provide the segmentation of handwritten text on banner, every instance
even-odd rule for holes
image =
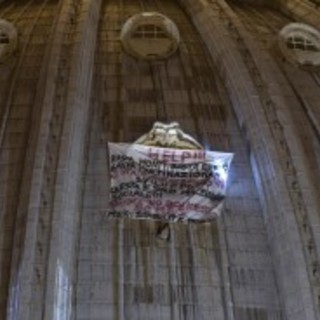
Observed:
[[[113,216],[126,216],[134,218],[151,218],[174,221],[187,220],[209,220],[220,214],[223,199],[225,195],[228,172],[233,157],[232,153],[224,153],[201,150],[184,150],[153,147],[135,144],[109,143],[109,157],[111,184],[110,188],[110,209],[109,214]]]

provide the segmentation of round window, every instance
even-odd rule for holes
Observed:
[[[0,63],[3,63],[6,59],[10,57],[16,49],[17,43],[17,32],[13,24],[5,20],[0,19]]]
[[[145,12],[143,13],[137,14],[129,18],[124,25],[121,32],[121,41],[125,50],[131,55],[137,58],[151,60],[167,58],[176,51],[180,40],[179,32],[174,22],[162,14],[154,12]]]
[[[279,42],[280,48],[282,52],[287,59],[292,62],[306,67],[311,66],[320,66],[320,32],[313,27],[305,24],[299,23],[290,23],[281,30],[279,36]]]

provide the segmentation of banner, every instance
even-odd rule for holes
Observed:
[[[228,172],[233,157],[232,153],[224,153],[201,150],[186,150],[162,148],[135,144],[109,143],[110,187],[109,212],[110,216],[125,216],[135,218],[152,218],[171,221],[190,220],[206,221],[214,218],[220,214],[222,207],[222,201],[225,197]]]

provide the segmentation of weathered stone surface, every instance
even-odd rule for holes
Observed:
[[[19,34],[18,49],[14,57],[0,67],[0,319],[20,320],[177,319],[232,319],[319,320],[319,247],[320,243],[319,220],[319,132],[320,124],[319,101],[319,72],[299,69],[283,60],[277,48],[277,32],[294,18],[317,26],[320,22],[316,1],[283,1],[165,0],[105,0],[26,1],[0,1],[0,17],[15,24]],[[160,222],[108,219],[106,214],[108,202],[108,186],[107,141],[133,141],[149,130],[155,121],[178,121],[184,130],[195,137],[207,148],[235,152],[224,213],[215,222],[202,224],[170,224],[166,236],[157,236],[163,227]],[[181,39],[179,50],[167,60],[149,62],[136,60],[124,52],[119,39],[121,28],[127,18],[142,11],[158,11],[173,20],[179,28]]]

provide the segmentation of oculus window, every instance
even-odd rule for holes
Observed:
[[[180,35],[177,27],[174,22],[167,17],[157,12],[143,12],[130,17],[123,26],[120,37],[123,47],[128,54],[138,59],[149,60],[165,59],[174,53],[178,47],[180,39]]]
[[[306,67],[320,67],[320,31],[313,27],[302,23],[290,23],[283,28],[280,32],[279,37],[279,45],[282,52],[286,59],[294,64]]]
[[[16,29],[13,24],[5,20],[0,19],[0,63],[4,63],[7,59],[11,57],[16,49],[17,45],[17,33]]]

